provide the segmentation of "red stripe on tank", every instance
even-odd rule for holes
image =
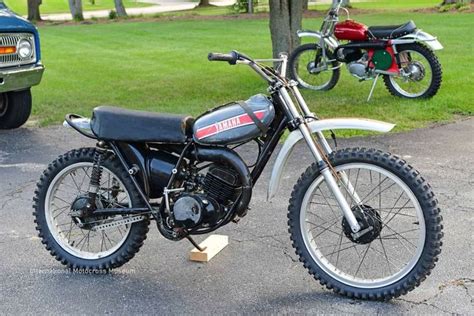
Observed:
[[[251,117],[247,114],[244,114],[237,116],[221,121],[215,123],[201,128],[196,131],[195,135],[198,140],[200,140],[217,134],[226,131],[236,128],[248,125],[255,124]],[[265,114],[265,110],[254,111],[255,116],[260,120],[264,118]]]

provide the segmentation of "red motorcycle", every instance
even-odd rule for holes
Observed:
[[[289,57],[289,66],[290,76],[302,87],[314,90],[331,90],[339,81],[341,64],[345,63],[350,73],[361,81],[374,80],[368,99],[370,100],[378,78],[382,75],[387,88],[392,95],[407,98],[431,98],[436,94],[440,87],[442,79],[441,65],[433,51],[443,49],[441,43],[433,36],[418,29],[412,20],[402,25],[388,26],[367,26],[350,19],[348,10],[341,7],[341,0],[334,0],[333,4],[326,17],[319,32],[307,31],[298,31],[298,37],[312,37],[316,39],[316,43],[304,44],[295,49]],[[347,12],[347,20],[339,23],[339,12],[341,8]]]

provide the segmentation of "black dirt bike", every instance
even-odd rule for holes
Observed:
[[[286,129],[289,133],[278,154],[271,175],[268,198],[272,198],[277,192],[284,168],[298,141],[304,140],[313,158],[295,185],[289,202],[288,221],[292,242],[298,256],[310,273],[329,289],[346,296],[374,300],[386,300],[406,293],[420,284],[434,267],[440,252],[442,233],[441,217],[437,202],[429,185],[419,172],[398,156],[373,149],[351,148],[334,151],[323,136],[323,130],[354,129],[389,132],[395,125],[373,120],[340,118],[320,120],[309,109],[298,89],[296,82],[286,79],[287,56],[266,61],[280,63],[281,72],[233,50],[230,54],[209,53],[209,60],[248,65],[268,83],[269,96],[258,94],[245,101],[234,102],[212,109],[196,119],[186,116],[142,112],[110,107],[96,107],[90,120],[73,114],[66,115],[66,124],[83,135],[97,140],[97,147],[75,149],[59,157],[49,165],[39,180],[34,200],[34,215],[39,235],[48,250],[58,261],[72,269],[107,270],[122,266],[138,252],[146,237],[150,221],[154,220],[160,233],[169,240],[187,239],[197,246],[191,236],[209,233],[232,222],[237,222],[246,215],[254,187]],[[254,141],[259,147],[257,162],[251,167],[235,152],[235,146]]]

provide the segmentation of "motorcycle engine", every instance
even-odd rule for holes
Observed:
[[[206,175],[198,175],[192,185],[193,190],[189,190],[179,195],[172,206],[172,210],[174,221],[174,225],[178,227],[190,229],[198,227],[210,227],[216,224],[226,216],[231,206],[238,197],[240,183],[238,175],[231,169],[213,164],[210,166]]]
[[[364,54],[359,60],[351,62],[347,64],[347,67],[350,73],[354,76],[359,79],[365,79],[367,75],[367,71],[368,61],[367,54]]]

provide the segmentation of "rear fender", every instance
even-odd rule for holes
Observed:
[[[382,132],[388,132],[394,128],[394,124],[373,120],[353,118],[336,118],[334,119],[319,120],[308,123],[308,125],[312,133],[316,133],[327,130],[346,129],[352,129]],[[276,194],[279,188],[283,172],[285,168],[290,156],[298,142],[304,138],[299,130],[296,130],[291,132],[282,147],[277,157],[272,171],[267,194],[267,201],[270,201]]]
[[[395,39],[394,39],[390,42],[394,45],[408,44],[416,42],[423,42],[433,50],[439,50],[443,49],[443,47],[441,43],[437,40],[437,38],[427,33],[420,30],[417,31],[417,32],[405,35],[405,36]]]

